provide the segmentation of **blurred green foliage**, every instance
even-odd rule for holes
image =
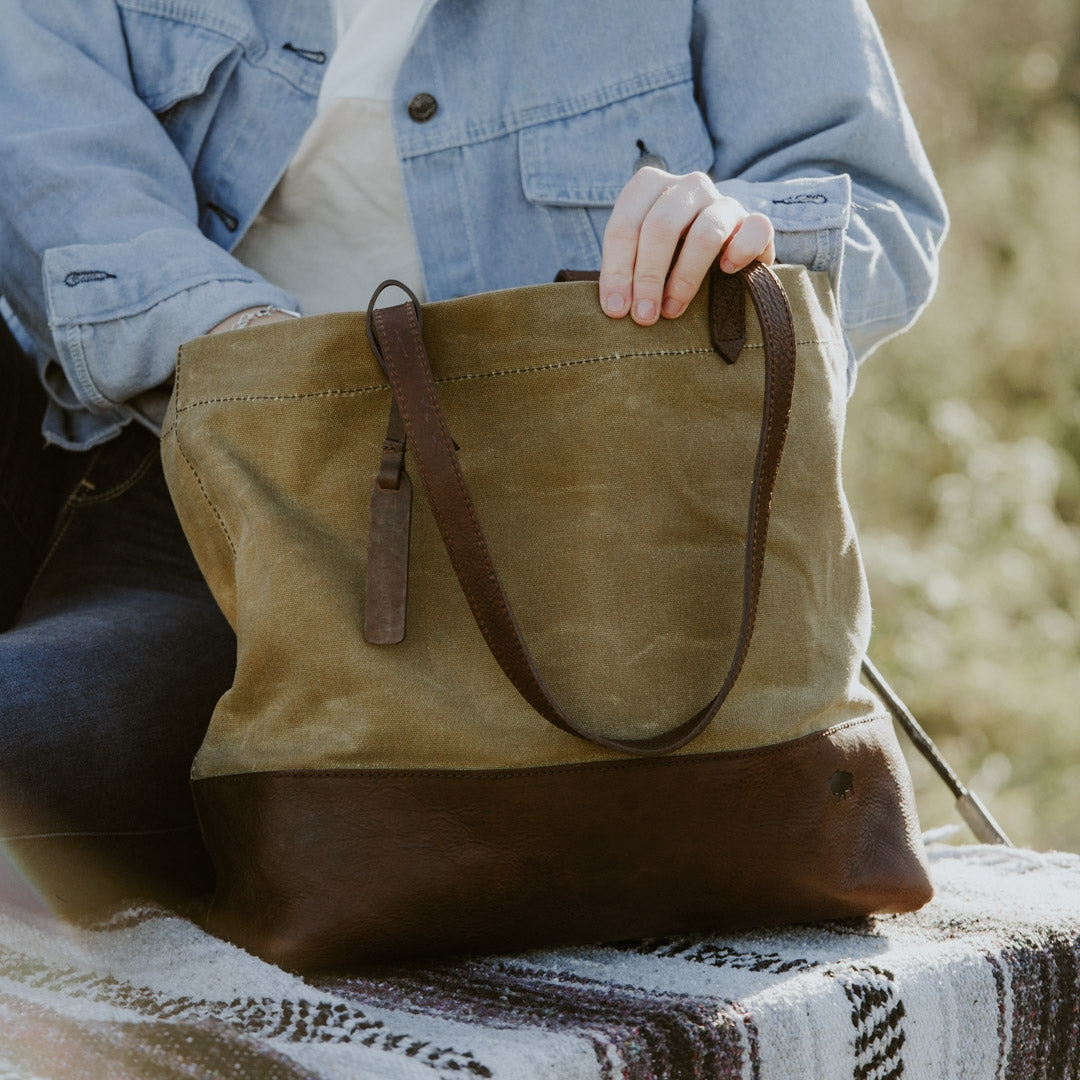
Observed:
[[[871,656],[1017,844],[1080,851],[1080,300],[1080,6],[1073,0],[1030,0],[1021,6],[961,0],[878,0],[874,7],[917,124],[949,203],[952,219],[938,294],[915,328],[885,345],[863,366],[849,411],[845,463],[847,489],[860,531],[876,614]],[[947,791],[911,754],[924,828],[957,821]]]

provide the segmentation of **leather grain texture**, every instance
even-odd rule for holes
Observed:
[[[852,723],[775,747],[726,754],[623,761],[528,770],[311,772],[247,774],[199,781],[195,788],[201,816],[216,823],[208,835],[222,882],[210,915],[210,929],[288,968],[306,969],[453,952],[496,951],[916,909],[932,895],[914,818],[901,794],[905,767],[887,720]]]

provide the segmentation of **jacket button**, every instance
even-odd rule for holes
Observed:
[[[412,97],[408,104],[407,109],[410,118],[418,123],[423,123],[428,121],[437,113],[438,103],[435,97],[428,93],[422,92]]]

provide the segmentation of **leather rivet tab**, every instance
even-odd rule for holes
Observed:
[[[407,110],[411,119],[418,123],[424,123],[433,118],[438,109],[438,103],[435,97],[429,93],[423,92],[414,95],[408,103]]]

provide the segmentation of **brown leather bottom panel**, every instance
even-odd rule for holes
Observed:
[[[220,878],[209,929],[287,968],[302,969],[459,952],[496,951],[918,909],[932,894],[904,763],[888,720],[853,723],[762,750],[511,771],[346,771],[246,774],[203,779],[194,784],[204,830]]]

